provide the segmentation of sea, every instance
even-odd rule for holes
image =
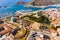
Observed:
[[[23,5],[25,4],[13,4],[20,1],[21,2],[22,1],[26,2],[30,2],[32,0],[17,0],[19,1],[15,0],[14,1],[12,0],[3,0],[5,1],[0,0],[0,18],[10,15],[12,16],[16,14],[14,13],[19,10],[23,12],[29,12],[41,10],[45,10],[51,8],[56,8],[56,9],[60,8],[60,6],[55,6],[57,5],[54,6],[50,6],[52,5],[42,8],[44,7],[39,8],[41,7],[36,7],[28,6],[30,7]]]
[[[23,12],[28,12],[35,11],[43,9],[42,8],[30,7],[32,6],[28,7],[22,4],[18,4],[8,7],[3,8],[5,7],[1,8],[0,9],[0,17],[3,17],[7,15],[15,15],[15,12],[19,10]]]
[[[60,8],[59,6],[49,6],[42,8],[38,7],[40,8],[36,7],[28,6],[30,7],[28,7],[22,4],[15,4],[17,5],[13,5],[9,7],[3,7],[1,8],[0,6],[0,18],[3,17],[7,16],[8,15],[15,15],[15,12],[19,10],[22,12],[29,12],[41,10],[45,10],[51,8],[55,8],[56,9]]]

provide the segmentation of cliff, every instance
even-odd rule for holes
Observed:
[[[60,4],[60,0],[31,0],[31,2],[18,2],[15,4],[22,4],[29,5],[40,6],[45,6],[49,5]]]

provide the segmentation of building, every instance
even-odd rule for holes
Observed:
[[[0,32],[1,35],[3,35],[11,31],[13,29],[11,27],[6,24],[1,24],[0,27],[1,31]]]

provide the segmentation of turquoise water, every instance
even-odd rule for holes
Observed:
[[[39,8],[33,7],[29,6],[31,7],[25,7],[27,6],[21,4],[19,5],[14,5],[4,8],[5,7],[1,8],[0,9],[0,17],[3,17],[9,15],[15,15],[15,13],[17,10],[21,10],[23,12],[28,12],[40,10],[45,10],[51,8],[56,8],[56,9],[60,7],[56,6],[48,6],[44,8]]]
[[[23,12],[28,12],[40,10],[43,8],[30,7],[26,7],[25,5],[19,4],[21,5],[15,5],[8,7],[4,8],[0,8],[0,17],[3,17],[7,15],[14,15],[17,10],[21,10]]]

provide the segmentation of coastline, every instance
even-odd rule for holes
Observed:
[[[24,5],[27,7],[32,7],[41,8],[48,7],[46,6],[38,6],[28,5]]]
[[[43,8],[39,10],[31,11],[30,12],[22,12],[18,10],[17,11],[21,12],[23,14],[25,15],[25,14],[29,14],[29,13],[36,13],[40,11],[43,11],[43,10],[45,7],[48,7],[48,6],[33,6],[33,5],[24,5],[28,7],[36,7],[36,8]],[[57,8],[49,8],[44,10],[48,10],[48,9],[57,9]],[[54,6],[54,5],[57,5],[58,6],[59,4],[49,5],[49,6]],[[5,16],[6,18],[7,16]],[[14,12],[15,13],[15,12]],[[16,14],[15,14],[16,15]],[[4,17],[3,18],[4,18]]]

